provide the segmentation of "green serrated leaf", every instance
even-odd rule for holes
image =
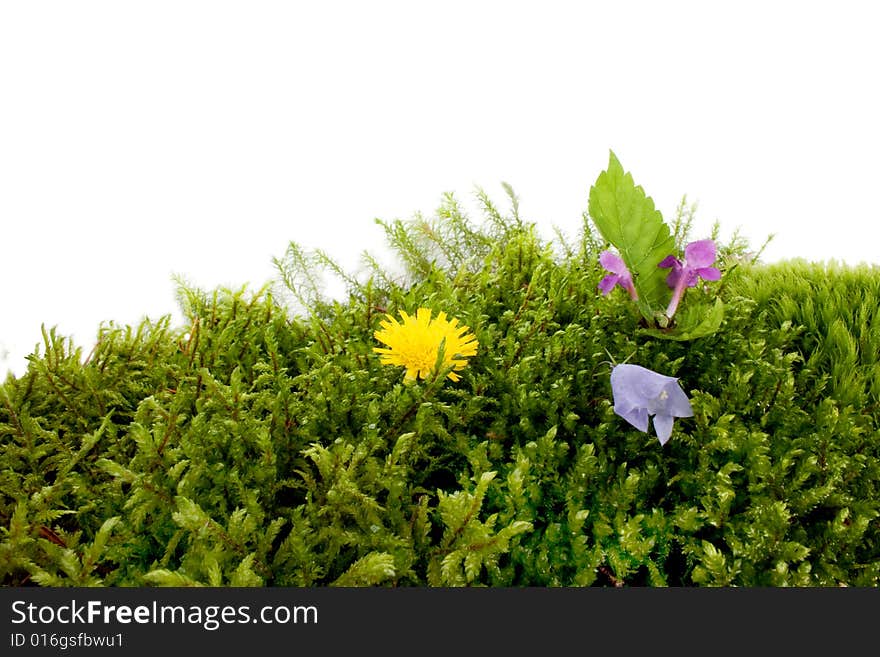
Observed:
[[[663,339],[679,341],[687,341],[710,335],[716,332],[722,323],[724,315],[724,305],[721,299],[716,299],[714,305],[702,304],[692,304],[684,307],[677,317],[676,327],[665,329],[639,329],[639,333]]]
[[[638,294],[637,304],[645,319],[652,320],[654,311],[663,308],[669,297],[669,290],[665,283],[666,271],[657,267],[659,263],[674,251],[674,239],[661,214],[655,207],[652,199],[646,195],[642,187],[635,184],[631,174],[625,172],[615,155],[611,151],[607,170],[601,172],[589,193],[588,212],[602,237],[615,247],[632,275],[634,286]]]

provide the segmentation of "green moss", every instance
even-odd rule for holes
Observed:
[[[185,324],[174,328],[167,318],[135,327],[104,327],[89,357],[49,330],[24,375],[0,384],[0,577],[4,585],[439,586],[727,585],[750,586],[876,586],[880,581],[880,320],[880,270],[796,262],[767,266],[745,262],[743,245],[734,242],[720,249],[725,313],[720,331],[693,341],[669,341],[641,333],[639,313],[624,294],[598,295],[600,241],[586,223],[577,244],[544,242],[520,217],[510,189],[512,216],[504,216],[483,193],[484,226],[472,226],[453,197],[447,195],[435,218],[381,223],[403,266],[397,274],[370,259],[367,279],[346,274],[322,253],[307,253],[294,243],[276,264],[290,300],[267,289],[202,291],[180,285]],[[379,364],[373,334],[384,314],[421,306],[442,310],[471,327],[480,343],[460,379],[403,384],[403,369]],[[669,444],[634,429],[612,412],[609,355],[677,377],[693,403],[694,417],[677,420]],[[341,275],[349,290],[345,302],[323,298],[316,276],[321,266]],[[675,240],[683,244],[682,223],[676,222]]]

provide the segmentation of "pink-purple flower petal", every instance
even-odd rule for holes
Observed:
[[[674,271],[681,269],[681,263],[674,255],[669,255],[661,261],[658,265],[658,267],[663,268],[668,268],[672,267]]]
[[[666,278],[666,282],[669,288],[674,289],[681,275],[681,270],[672,269]]]
[[[716,247],[714,241],[710,239],[705,239],[689,243],[685,248],[685,256],[686,266],[693,269],[698,269],[708,267],[714,263],[716,256]]]
[[[685,259],[684,264],[673,256],[668,256],[657,265],[662,268],[672,268],[666,279],[667,285],[673,289],[673,295],[667,308],[666,314],[670,319],[675,312],[686,288],[696,286],[700,278],[709,281],[718,281],[721,277],[721,272],[711,265],[715,261],[717,250],[714,241],[710,239],[706,239],[689,243],[685,248]]]
[[[606,295],[611,292],[611,291],[617,283],[620,277],[615,274],[608,274],[601,280],[598,286],[603,295]]]
[[[610,251],[605,250],[599,255],[599,261],[603,268],[612,273],[605,276],[597,287],[602,291],[603,295],[608,295],[615,285],[619,285],[625,289],[634,301],[638,298],[634,285],[631,274],[622,258]]]
[[[613,274],[624,275],[629,276],[629,272],[623,259],[618,255],[606,250],[601,253],[599,257],[599,261],[602,267]]]
[[[702,267],[704,268],[697,269],[696,272],[699,276],[701,278],[708,281],[715,281],[720,280],[721,276],[721,271],[714,267]]]

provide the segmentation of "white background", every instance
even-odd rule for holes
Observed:
[[[522,214],[550,238],[553,226],[576,236],[591,185],[613,151],[669,219],[683,194],[699,204],[696,238],[704,236],[717,218],[726,237],[737,227],[756,246],[775,233],[764,261],[792,258],[878,264],[880,154],[877,21],[870,2],[553,2],[393,2],[127,1],[0,2],[0,372],[21,373],[40,336],[40,325],[55,326],[89,351],[101,321],[135,324],[143,317],[178,316],[173,273],[203,287],[260,285],[273,277],[272,257],[283,255],[289,240],[327,251],[352,269],[364,248],[378,254],[384,239],[375,217],[388,220],[432,213],[447,191],[469,206],[478,185],[506,209],[501,181],[510,183],[520,198]]]

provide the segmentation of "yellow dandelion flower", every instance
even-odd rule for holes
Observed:
[[[389,348],[375,347],[374,351],[381,354],[380,361],[385,364],[406,366],[405,381],[412,381],[418,378],[426,379],[433,371],[438,359],[440,347],[444,343],[443,367],[452,366],[454,370],[460,370],[467,364],[467,358],[476,354],[478,342],[467,326],[460,325],[456,319],[447,320],[446,312],[439,312],[435,319],[431,318],[432,310],[420,307],[413,318],[401,309],[402,324],[390,315],[380,323],[381,329],[374,332],[374,337]],[[460,377],[451,370],[447,377],[456,382]]]

